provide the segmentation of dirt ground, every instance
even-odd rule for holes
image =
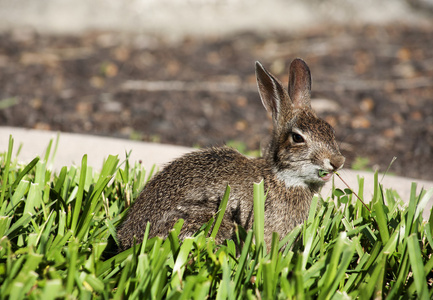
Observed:
[[[55,36],[39,35],[31,31],[14,31],[0,34],[0,125],[53,130],[127,138],[189,146],[209,146],[235,142],[249,150],[257,150],[269,134],[271,124],[261,103],[256,88],[253,63],[258,60],[284,83],[288,82],[287,71],[291,60],[296,57],[302,57],[309,65],[313,76],[313,108],[334,127],[344,155],[348,158],[346,167],[387,169],[393,157],[398,157],[390,169],[390,173],[433,181],[433,27],[383,26],[317,28],[295,34],[279,32],[264,34],[248,32],[222,38],[187,38],[175,43],[153,36],[120,34],[115,32],[94,32],[79,36]]]

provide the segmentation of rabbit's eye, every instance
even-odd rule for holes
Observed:
[[[296,133],[292,133],[292,138],[295,143],[302,143],[304,142],[304,138],[300,135]]]

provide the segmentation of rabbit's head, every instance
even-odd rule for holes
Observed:
[[[310,71],[306,63],[300,59],[295,59],[290,66],[288,92],[284,89],[280,82],[263,67],[260,63],[256,61],[256,76],[261,99],[267,111],[271,113],[274,125],[272,140],[266,154],[266,158],[270,163],[278,179],[284,181],[287,187],[309,187],[316,192],[327,181],[331,178],[333,173],[343,166],[345,159],[341,154],[336,142],[333,128],[325,121],[317,117],[311,107],[310,101],[311,87],[311,78]]]

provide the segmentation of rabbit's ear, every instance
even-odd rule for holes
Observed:
[[[305,62],[301,59],[297,58],[298,59],[293,60],[290,66],[289,81],[288,90],[290,98],[292,101],[294,106],[298,108],[311,108],[310,98],[311,96],[311,76],[309,68]]]
[[[287,110],[287,108],[291,106],[290,100],[287,93],[279,81],[270,74],[260,63],[261,62],[256,61],[256,76],[258,87],[259,93],[263,104],[267,111],[272,113],[273,120],[277,123],[282,113]]]

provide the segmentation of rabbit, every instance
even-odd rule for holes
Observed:
[[[253,184],[263,180],[266,195],[265,206],[265,243],[270,246],[273,232],[277,232],[281,238],[306,219],[313,195],[343,166],[345,159],[340,152],[335,137],[333,128],[325,121],[317,117],[310,104],[311,78],[309,67],[302,59],[297,58],[290,64],[288,92],[284,89],[281,83],[257,61],[255,65],[257,84],[261,100],[266,110],[272,114],[273,130],[269,145],[261,158],[250,158],[229,147],[214,147],[191,152],[171,162],[150,180],[131,207],[125,219],[117,230],[117,236],[120,243],[120,250],[130,248],[134,242],[138,243],[142,241],[147,222],[151,224],[149,237],[159,236],[165,238],[178,219],[184,219],[184,224],[180,232],[180,239],[191,236],[217,212],[227,185],[232,186],[226,211],[216,238],[216,243],[223,243],[225,239],[234,239],[237,224],[248,230],[253,227]]]

